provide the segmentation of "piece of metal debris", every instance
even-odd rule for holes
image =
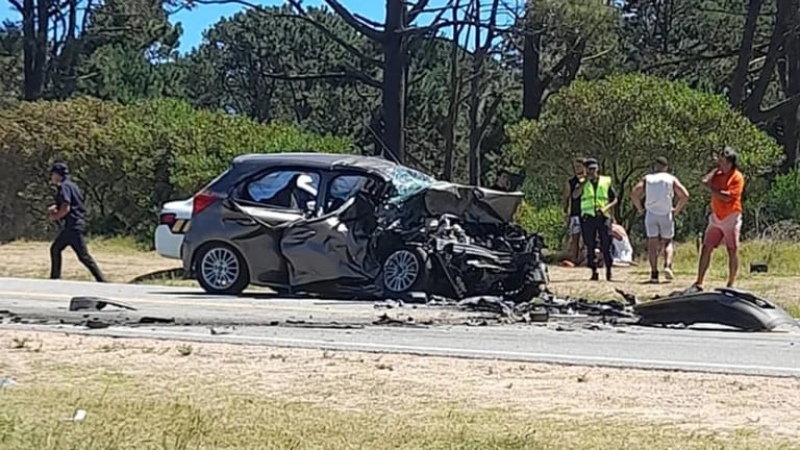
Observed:
[[[143,316],[138,321],[139,324],[171,324],[175,323],[175,319],[173,318],[152,317],[148,316]]]
[[[74,297],[70,300],[69,311],[74,311],[91,310],[98,311],[102,310],[108,306],[114,306],[123,309],[134,311],[138,310],[137,309],[129,305],[107,299],[96,297],[88,297],[85,296],[81,297]]]

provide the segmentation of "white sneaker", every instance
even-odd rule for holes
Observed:
[[[674,280],[674,274],[671,268],[667,267],[663,270],[666,281],[667,280]]]

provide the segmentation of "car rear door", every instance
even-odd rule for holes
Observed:
[[[288,285],[286,261],[281,255],[280,242],[286,225],[301,219],[315,217],[319,200],[320,172],[298,167],[290,168],[273,168],[262,171],[238,183],[233,188],[229,196],[231,207],[224,209],[222,220],[228,235],[234,235],[239,248],[248,262],[252,278],[263,284],[284,286]]]

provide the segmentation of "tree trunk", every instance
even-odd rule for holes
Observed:
[[[449,102],[447,121],[445,131],[445,157],[443,178],[448,181],[452,181],[453,175],[453,160],[455,148],[456,133],[455,132],[458,118],[460,90],[461,81],[459,77],[459,54],[461,50],[459,42],[461,27],[456,23],[453,27],[453,36],[451,46]],[[458,21],[458,12],[460,5],[460,0],[455,0],[452,11],[452,19],[454,23]]]
[[[729,94],[729,101],[732,107],[737,108],[741,108],[744,98],[744,87],[749,70],[749,64],[752,57],[754,38],[757,26],[757,22],[761,8],[762,0],[750,0],[748,6],[748,11],[737,62]]]
[[[48,8],[51,0],[39,0],[38,4],[32,0],[24,0],[22,13],[23,19],[24,78],[23,83],[23,96],[26,101],[35,101],[41,98],[44,90],[45,70],[47,58]]]
[[[523,49],[523,119],[536,120],[540,117],[544,90],[542,86],[542,81],[540,71],[540,58],[541,34],[534,29],[531,5],[526,13]]]
[[[406,19],[406,8],[403,0],[387,0],[386,30],[384,34],[383,48],[384,52],[384,65],[382,88],[382,101],[384,121],[384,143],[391,154],[390,158],[401,164],[405,163],[405,83],[407,67],[404,49],[402,32]]]
[[[481,20],[479,0],[473,0],[477,3],[474,9],[475,31],[475,37],[474,41],[475,49],[473,59],[470,84],[469,117],[469,154],[468,158],[469,172],[469,184],[479,186],[481,177],[480,155],[482,136],[480,121],[480,112],[482,108],[483,69],[485,54],[485,50],[481,38],[481,29],[479,25]]]

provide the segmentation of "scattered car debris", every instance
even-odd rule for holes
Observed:
[[[794,329],[800,328],[796,319],[774,303],[748,292],[732,288],[722,288],[712,291],[697,291],[691,290],[673,294],[634,306],[633,310],[639,318],[639,325],[654,326],[679,325],[688,326],[707,323],[723,325],[749,331],[770,331],[783,328]]]
[[[415,321],[414,317],[408,317],[404,320],[399,319],[390,317],[386,314],[383,314],[373,321],[373,325],[394,326],[410,327],[419,328],[427,328],[434,323],[431,322],[419,323]]]
[[[129,305],[103,298],[95,297],[74,297],[70,300],[69,311],[74,311],[93,310],[98,311],[102,310],[108,306],[114,306],[125,310],[136,311],[137,309]]]
[[[12,387],[18,383],[12,378],[10,377],[0,377],[0,389],[3,389]]]
[[[174,324],[176,319],[172,318],[167,318],[157,317],[143,316],[138,321],[139,324]]]
[[[299,328],[312,328],[335,329],[362,329],[365,328],[361,325],[349,324],[345,324],[334,322],[325,322],[325,323],[288,320],[284,322],[284,326],[296,327]]]
[[[83,322],[83,325],[90,329],[103,329],[108,328],[112,325],[109,322],[95,318],[91,318]]]

